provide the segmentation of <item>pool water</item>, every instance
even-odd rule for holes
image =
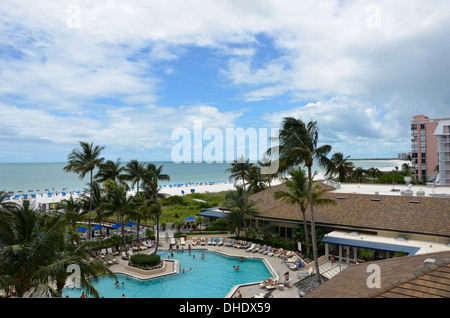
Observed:
[[[120,298],[123,294],[129,298],[224,298],[235,285],[263,281],[272,275],[263,261],[258,259],[244,259],[240,262],[238,257],[230,257],[209,251],[193,250],[189,252],[173,251],[174,258],[179,261],[180,273],[168,276],[145,281],[135,280],[124,275],[116,275],[120,283],[118,287],[115,286],[115,280],[104,276],[92,284],[98,290],[100,297],[111,298]],[[67,288],[63,292],[63,297],[78,298],[81,294],[81,289]],[[170,255],[166,250],[158,252],[164,260]],[[232,266],[239,266],[239,270],[234,270]],[[205,257],[201,258],[203,253]]]

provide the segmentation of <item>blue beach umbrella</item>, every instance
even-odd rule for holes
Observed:
[[[188,217],[186,217],[185,220],[194,220],[197,218],[190,216]]]
[[[137,224],[134,222],[129,222],[124,225],[128,226],[134,226]]]
[[[117,223],[113,225],[112,224],[111,228],[116,229],[120,228],[123,226],[121,224]]]
[[[84,232],[88,231],[88,229],[84,227],[81,227],[75,231],[80,232]]]
[[[95,230],[99,230],[100,229],[100,225],[97,224],[97,225],[92,228]],[[102,226],[101,228],[103,229],[105,227]]]

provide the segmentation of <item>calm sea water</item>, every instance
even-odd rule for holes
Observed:
[[[54,163],[0,163],[0,190],[9,191],[23,191],[24,193],[40,191],[63,191],[61,190],[72,191],[88,189],[89,175],[82,179],[73,172],[67,173],[62,169],[68,164],[65,162],[58,162]],[[162,165],[163,167],[162,171],[170,176],[170,181],[161,181],[160,185],[169,184],[228,180],[229,174],[225,170],[231,167],[231,163],[183,163],[177,164],[170,161],[154,162],[157,166]],[[355,166],[364,168],[389,166],[390,162],[358,160],[354,162]],[[320,173],[321,169],[318,167],[314,168]]]

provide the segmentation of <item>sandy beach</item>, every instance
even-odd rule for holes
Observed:
[[[185,184],[178,186],[161,186],[161,193],[166,194],[171,196],[176,195],[186,195],[192,193],[211,193],[234,190],[236,184],[243,184],[239,180],[232,182],[226,180],[224,181],[218,181],[209,183],[197,184],[199,183]],[[72,195],[76,200],[81,194],[73,193],[64,195],[63,193],[43,194],[39,194],[31,199],[40,204],[50,204],[57,203],[64,199],[68,199]],[[389,166],[377,168],[382,171],[390,171],[395,170],[396,166],[400,171],[403,163],[409,163],[409,161],[401,160],[374,160],[372,161],[387,162],[391,163]],[[271,182],[271,185],[277,185],[283,182],[283,179],[276,179]],[[325,179],[324,174],[317,174],[314,180],[321,180]],[[134,195],[137,190],[130,190],[128,195]],[[17,199],[11,198],[11,200],[21,200],[21,198]]]

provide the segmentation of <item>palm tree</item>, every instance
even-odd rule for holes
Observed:
[[[337,152],[332,155],[331,159],[326,159],[327,163],[327,169],[326,173],[328,174],[330,178],[337,174],[338,176],[339,182],[346,182],[346,177],[351,174],[351,172],[354,168],[354,164],[348,160],[351,156],[344,157],[343,152]]]
[[[149,185],[150,183],[154,183],[157,185],[160,180],[166,181],[170,181],[170,176],[167,174],[162,173],[163,166],[161,165],[157,168],[156,165],[152,163],[148,163],[146,167],[146,172],[143,179],[145,185]]]
[[[77,222],[80,221],[85,214],[87,210],[83,210],[81,202],[76,200],[71,196],[69,197],[71,198],[61,200],[61,205],[62,209],[64,212],[64,216],[69,223],[72,224],[73,229],[75,229]]]
[[[279,174],[284,173],[290,169],[298,166],[302,164],[307,167],[308,173],[308,194],[310,211],[312,243],[315,262],[316,275],[318,283],[322,283],[319,270],[315,223],[314,208],[312,193],[312,182],[313,178],[312,171],[312,166],[315,160],[322,166],[326,167],[327,160],[326,156],[331,150],[331,145],[325,145],[318,147],[318,134],[319,130],[315,121],[311,121],[306,124],[302,120],[288,117],[283,119],[283,127],[279,133],[279,144],[278,148],[279,152],[279,158],[274,158],[279,160]],[[268,155],[276,153],[274,148],[267,151]]]
[[[95,175],[95,177],[96,181],[101,183],[107,181],[107,180],[111,180],[122,185],[126,185],[125,179],[123,174],[125,167],[121,166],[120,159],[119,157],[115,162],[111,160],[107,160],[107,161],[99,165],[99,170]]]
[[[154,201],[150,201],[149,205],[150,213],[153,217],[155,219],[156,227],[156,235],[155,249],[154,254],[156,254],[158,249],[159,243],[159,220],[163,212],[160,200],[152,200]]]
[[[80,148],[72,150],[68,157],[68,164],[63,169],[67,172],[74,172],[78,174],[82,180],[89,172],[90,176],[90,198],[92,197],[93,171],[95,168],[100,166],[105,159],[99,156],[104,147],[96,146],[94,147],[93,143],[89,144],[85,142],[80,142]],[[90,199],[89,202],[89,213],[92,212],[92,200]],[[91,221],[89,217],[89,231],[91,227]]]
[[[132,161],[128,162],[124,170],[125,174],[124,175],[124,179],[130,181],[132,186],[136,185],[137,189],[137,194],[139,193],[140,187],[140,181],[147,177],[148,177],[148,172],[145,168],[144,165],[137,160],[130,160]]]
[[[254,164],[250,163],[248,158],[245,162],[242,156],[240,159],[238,159],[234,160],[231,164],[231,168],[226,169],[225,172],[230,172],[229,180],[236,179],[240,178],[242,181],[242,185],[245,190],[245,183],[246,181],[250,182],[251,178],[251,172],[254,166]]]
[[[249,185],[248,190],[253,193],[255,193],[263,190],[267,187],[265,183],[267,179],[263,178],[265,177],[261,174],[261,168],[257,166],[253,165],[250,167],[249,176],[248,174],[249,180]]]
[[[307,178],[305,172],[299,168],[300,169],[290,170],[290,177],[292,178],[286,180],[285,184],[288,190],[289,191],[277,191],[273,194],[275,199],[284,201],[293,205],[297,205],[299,207],[303,217],[303,221],[305,238],[307,247],[307,255],[311,254],[310,253],[310,241],[309,237],[308,230],[305,213],[308,206],[308,197]]]
[[[2,284],[15,282],[15,292],[18,297],[31,296],[45,296],[52,293],[49,283],[49,277],[40,273],[41,267],[50,264],[54,259],[54,252],[58,246],[58,242],[64,223],[63,221],[54,222],[51,227],[44,228],[44,216],[40,216],[33,207],[31,207],[29,201],[24,201],[22,205],[15,204],[3,207],[0,216],[0,253],[2,256],[0,259],[0,275]],[[2,285],[0,288],[8,290],[10,285]]]
[[[238,220],[240,220],[237,225],[237,236],[241,235],[240,234],[240,230],[242,229],[245,218],[248,214],[253,214],[258,212],[256,206],[256,202],[250,198],[250,194],[245,188],[240,186],[236,186],[236,190],[230,191],[226,194],[226,201],[225,205],[235,214]]]
[[[117,214],[122,231],[122,251],[125,251],[128,258],[128,253],[125,247],[126,245],[126,241],[124,229],[125,223],[125,217],[135,211],[137,207],[133,196],[127,196],[127,189],[123,186],[118,186],[111,188],[104,203],[101,205],[104,210],[109,210]]]
[[[352,176],[357,182],[361,183],[365,180],[366,174],[363,168],[362,167],[358,167],[353,171],[353,175]]]
[[[87,292],[87,295],[91,295],[98,298],[99,294],[92,284],[93,281],[97,281],[100,276],[107,276],[117,279],[115,275],[104,265],[103,261],[96,259],[91,259],[90,256],[91,251],[88,243],[81,244],[78,239],[78,235],[74,232],[72,227],[66,226],[61,230],[58,247],[55,251],[55,258],[51,263],[43,267],[38,271],[40,276],[49,276],[55,283],[56,289],[53,294],[61,296],[65,285],[72,274],[70,270],[75,268],[79,269],[76,283],[78,283],[80,288]],[[47,219],[46,226],[51,226],[54,222],[58,222],[58,217]]]
[[[382,174],[382,172],[377,168],[372,167],[368,169],[367,170],[367,175],[374,179],[375,179],[381,176]]]

